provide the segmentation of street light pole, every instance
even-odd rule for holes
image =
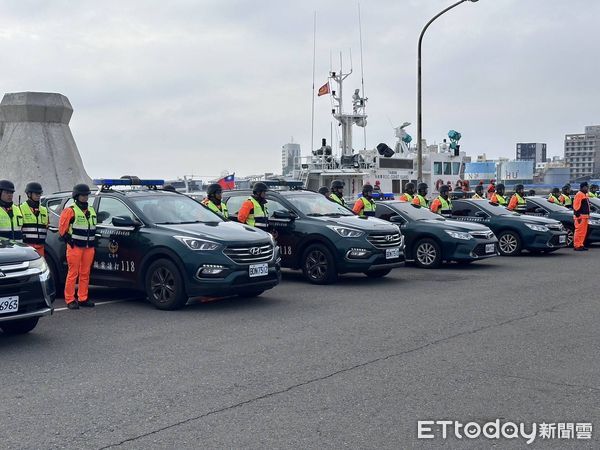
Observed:
[[[422,44],[423,38],[426,31],[433,22],[442,15],[466,1],[476,2],[479,0],[460,0],[442,11],[432,18],[424,27],[420,35],[418,43],[418,61],[417,84],[417,148],[418,170],[418,181],[419,183],[423,181],[423,170],[422,165],[423,161],[422,136],[422,97],[421,66]]]

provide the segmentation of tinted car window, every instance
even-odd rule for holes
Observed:
[[[194,200],[184,195],[172,194],[158,194],[138,197],[131,197],[131,202],[152,222],[156,224],[174,224],[204,222],[218,222],[223,221],[218,216]]]
[[[376,217],[387,221],[390,221],[391,217],[394,216],[398,215],[398,213],[387,206],[380,204],[378,204],[376,208]]]
[[[268,212],[270,216],[273,216],[274,211],[279,210],[284,211],[288,211],[288,209],[279,202],[275,200],[269,198],[268,200],[267,207]]]
[[[133,215],[129,208],[121,201],[117,199],[110,197],[104,197],[100,199],[97,214],[97,224],[112,224],[112,218],[117,216],[133,218]]]
[[[230,198],[226,201],[226,202],[228,210],[230,215],[235,216],[237,216],[240,209],[244,201],[248,199],[248,196],[235,196]]]
[[[480,210],[475,207],[475,206],[467,203],[461,202],[454,202],[452,214],[456,216],[463,217],[475,217],[476,212]]]
[[[298,195],[289,196],[288,199],[297,209],[308,216],[331,215],[349,216],[353,215],[349,210],[338,204],[329,200],[321,194],[296,194]]]
[[[432,212],[427,208],[416,206],[409,203],[395,203],[392,207],[406,214],[410,218],[414,220],[442,220],[446,220],[438,214]]]

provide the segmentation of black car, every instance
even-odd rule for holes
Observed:
[[[456,220],[476,222],[486,225],[494,232],[498,239],[498,247],[501,254],[507,256],[519,255],[523,249],[536,253],[549,253],[567,246],[567,232],[559,221],[547,218],[524,215],[510,211],[501,206],[493,204],[486,200],[453,200],[452,218]]]
[[[394,201],[382,203],[377,203],[376,216],[399,225],[405,238],[405,254],[406,260],[424,268],[438,268],[443,261],[454,261],[466,263],[498,255],[497,244],[498,242],[493,232],[487,227],[481,224],[448,220],[432,212],[428,209],[405,202]]]
[[[339,274],[354,272],[363,273],[370,277],[382,277],[403,263],[403,238],[397,226],[385,222],[374,217],[360,218],[347,209],[327,199],[323,195],[309,191],[296,190],[284,191],[267,191],[267,208],[270,215],[269,222],[281,250],[283,267],[302,270],[306,280],[316,284],[325,284],[334,282]],[[251,191],[224,191],[223,196],[227,204],[230,217],[235,218],[243,202],[251,196]]]
[[[19,334],[26,333],[34,329],[38,322],[40,317],[52,314],[55,297],[55,287],[48,267],[44,259],[31,247],[2,238],[0,238],[0,328],[6,334]]]
[[[145,292],[150,302],[160,309],[175,309],[184,306],[189,298],[203,296],[225,296],[229,295],[256,296],[278,284],[280,280],[280,258],[278,249],[271,235],[260,230],[224,220],[184,194],[152,188],[117,190],[107,185],[89,198],[97,212],[96,253],[90,280],[91,284],[113,287],[134,288]],[[50,225],[47,243],[47,259],[58,280],[64,280],[67,272],[65,246],[58,236],[58,222],[61,211],[72,204],[70,192],[46,196],[41,202],[49,209]]]
[[[568,233],[567,238],[567,243],[569,246],[573,245],[574,227],[574,219],[573,210],[557,204],[549,202],[545,197],[526,197],[527,207],[527,215],[541,216],[546,217],[560,221],[563,225]],[[588,231],[586,238],[586,243],[591,243],[600,242],[600,213],[600,199],[590,199],[591,209]]]

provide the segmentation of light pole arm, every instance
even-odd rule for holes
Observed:
[[[423,181],[423,172],[422,165],[423,161],[422,146],[422,102],[421,79],[421,65],[422,43],[425,32],[434,21],[447,12],[465,2],[469,0],[461,0],[448,7],[433,17],[423,28],[419,37],[418,46],[418,55],[417,59],[418,63],[417,84],[417,148],[418,170],[418,181],[419,183]]]

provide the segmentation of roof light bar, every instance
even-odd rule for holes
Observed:
[[[98,186],[108,187],[117,186],[163,186],[165,183],[165,181],[161,179],[134,179],[136,180],[128,179],[94,179],[93,183]]]

